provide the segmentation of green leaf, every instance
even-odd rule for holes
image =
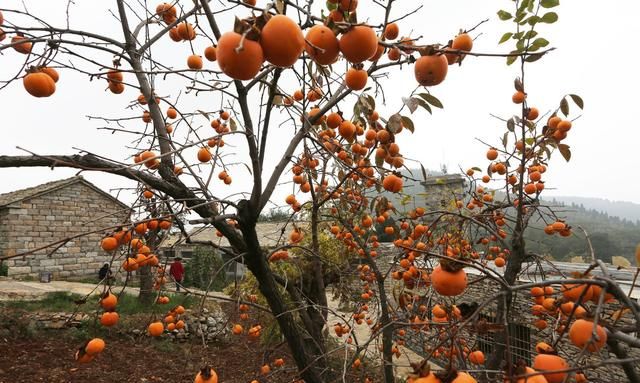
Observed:
[[[402,99],[403,103],[407,106],[411,114],[413,114],[417,108],[418,108],[420,99],[414,97],[408,98],[402,97]]]
[[[429,112],[431,114],[432,114],[432,110],[430,106],[424,100],[419,98],[415,98],[415,99],[419,105]]]
[[[375,110],[376,106],[376,103],[374,97],[368,94],[366,94],[366,99],[369,105],[371,111]]]
[[[558,144],[558,148],[560,152],[566,161],[569,162],[571,158],[571,151],[569,146],[565,144]]]
[[[533,2],[532,0],[522,0],[517,10],[518,13],[522,12],[526,9],[529,4]]]
[[[420,93],[418,96],[424,99],[425,101],[434,106],[441,109],[443,108],[443,105],[440,100],[436,97],[430,94],[424,93]]]
[[[413,133],[414,133],[414,125],[412,121],[409,117],[405,116],[402,116],[401,119],[403,126],[407,129]]]
[[[517,13],[516,16],[513,21],[517,23],[520,23],[528,14],[525,12],[521,13]]]
[[[508,57],[507,58],[507,65],[510,65],[514,63],[518,57],[519,56],[510,56]],[[517,51],[518,50],[510,52],[511,53],[520,53]]]
[[[397,113],[391,116],[390,116],[389,120],[387,124],[387,128],[391,133],[395,134],[402,129],[402,117],[398,114]]]
[[[508,32],[503,34],[499,41],[499,44],[501,44],[509,40],[513,35],[513,33],[512,32]]]
[[[422,164],[422,163],[420,164],[423,177],[423,180],[426,180],[427,178],[427,174],[426,170]]]
[[[533,41],[532,45],[538,47],[545,47],[549,45],[549,41],[543,38],[538,38]]]
[[[330,11],[334,10],[338,8],[338,3],[333,3],[329,1],[326,1],[326,6],[329,11]]]
[[[384,158],[375,156],[375,163],[378,168],[379,168],[383,167],[384,163]]]
[[[500,19],[501,20],[505,21],[510,19],[513,17],[510,13],[503,10],[499,10],[497,13],[497,14]]]
[[[541,0],[540,3],[540,5],[544,8],[551,8],[555,7],[559,5],[559,0]]]
[[[502,139],[502,143],[504,148],[506,148],[507,147],[509,132],[505,132]]]
[[[585,108],[584,107],[584,103],[583,100],[580,96],[573,94],[568,95],[570,96],[575,104],[581,109]]]
[[[525,59],[526,62],[534,62],[538,60],[544,56],[543,54],[534,54],[527,56]]]
[[[557,13],[553,12],[549,12],[542,16],[541,21],[545,23],[551,24],[557,21],[558,20],[558,16]]]
[[[284,8],[284,1],[282,0],[276,0],[275,5],[277,10],[279,14],[283,14]]]
[[[541,18],[537,16],[531,16],[531,17],[519,24],[523,25],[528,23],[529,25],[533,26],[542,20],[541,19]]]
[[[507,128],[510,132],[514,132],[515,128],[515,123],[513,119],[509,119],[507,122]]]
[[[522,36],[526,39],[530,39],[533,38],[538,35],[538,32],[534,30],[529,30]]]
[[[567,100],[565,99],[567,98],[563,98],[560,103],[560,109],[562,113],[566,116],[570,115],[569,114],[569,105]]]
[[[208,120],[210,120],[211,119],[208,113],[206,113],[206,112],[199,109],[197,111],[202,115]]]

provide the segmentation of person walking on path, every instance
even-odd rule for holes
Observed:
[[[101,281],[105,280],[106,285],[110,285],[112,281],[115,278],[113,278],[109,263],[104,263],[104,264],[101,268],[98,273],[99,280]]]
[[[175,257],[173,262],[170,266],[170,274],[176,283],[176,291],[180,292],[180,284],[182,283],[184,274],[184,267],[182,263],[181,262],[180,263],[181,259],[180,257]]]

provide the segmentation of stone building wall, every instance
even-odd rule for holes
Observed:
[[[59,240],[90,231],[123,223],[127,215],[121,204],[97,191],[83,182],[78,181],[52,191],[16,202],[0,210],[0,255],[9,256],[38,248]],[[50,256],[46,255],[56,247],[38,251],[28,256],[13,258],[3,262],[8,268],[8,275],[14,277],[38,277],[41,271],[51,272],[54,278],[85,275],[97,275],[97,271],[108,258],[99,245],[103,233],[96,233],[75,238],[64,244]]]

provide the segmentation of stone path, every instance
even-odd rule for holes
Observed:
[[[95,287],[95,285],[86,283],[61,281],[53,281],[49,283],[43,283],[36,281],[21,281],[3,278],[0,281],[0,301],[5,300],[23,300],[36,299],[40,298],[48,293],[55,292],[66,292],[84,295],[89,294]],[[130,289],[133,294],[139,291],[135,288],[127,289],[128,292]]]
[[[403,346],[399,346],[399,350],[401,354],[400,358],[394,357],[395,371],[396,378],[405,378],[414,371],[410,366],[411,363],[416,363],[420,362],[424,359],[413,351]],[[345,324],[342,318],[349,319],[352,313],[339,310],[339,301],[332,299],[333,294],[328,292],[328,307],[335,312],[330,312],[327,319],[329,326],[329,332],[332,337],[337,338],[333,326],[338,323]],[[367,341],[371,336],[371,329],[365,324],[360,325],[356,325],[353,329],[354,334],[358,341],[362,343]],[[378,342],[372,342],[368,346],[367,353],[369,357],[379,357],[379,352],[377,348]],[[346,341],[346,335],[339,339],[343,342]],[[439,367],[432,364],[432,369],[439,369]],[[355,346],[348,345],[346,346],[355,349]]]

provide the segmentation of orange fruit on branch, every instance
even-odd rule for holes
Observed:
[[[340,1],[336,1],[336,3],[339,3],[339,9],[344,12],[351,12],[355,11],[358,5],[358,0],[338,0]]]
[[[101,240],[101,246],[103,250],[108,252],[116,250],[118,248],[119,244],[117,239],[113,237],[107,237]]]
[[[395,23],[390,23],[385,27],[384,34],[385,39],[390,40],[395,40],[399,35],[399,26]]]
[[[203,147],[199,149],[197,153],[197,157],[199,161],[204,163],[209,162],[212,158],[211,152],[210,152],[208,148],[204,147]]]
[[[218,40],[217,57],[220,68],[227,76],[237,80],[248,80],[253,78],[258,72],[264,61],[264,56],[262,46],[257,42],[244,37],[236,32],[227,32]]]
[[[47,74],[43,72],[31,72],[26,75],[23,79],[23,85],[26,91],[33,96],[40,98],[44,97],[48,97],[54,94],[56,90],[55,80]]]
[[[204,53],[205,58],[209,61],[216,61],[217,57],[217,48],[214,46],[209,46],[205,48]]]
[[[107,293],[106,295],[101,298],[100,303],[101,307],[105,310],[110,311],[110,310],[114,310],[116,306],[118,301],[117,297],[113,294],[111,293]]]
[[[348,88],[356,91],[364,89],[366,86],[368,78],[368,72],[362,69],[357,69],[351,66],[348,70],[345,76],[345,81]]]
[[[116,312],[104,312],[101,316],[100,318],[100,322],[103,326],[107,327],[111,327],[117,324],[119,320],[119,314]]]
[[[421,56],[415,63],[414,71],[416,80],[421,86],[434,86],[443,82],[446,77],[448,69],[448,63],[446,57],[443,55],[432,55],[428,56]]]
[[[177,33],[179,37],[183,40],[194,40],[196,36],[195,30],[191,24],[187,22],[181,22],[177,27]]]
[[[393,193],[396,193],[402,190],[403,185],[403,181],[402,178],[392,173],[386,176],[385,176],[383,180],[382,185],[384,189]]]
[[[288,67],[294,64],[302,52],[305,48],[305,41],[300,27],[290,18],[284,15],[276,15],[269,19],[261,32],[260,42],[264,55],[265,60],[278,67]]]
[[[32,43],[28,41],[23,41],[25,42],[20,43],[20,41],[27,40],[27,38],[23,36],[18,35],[13,37],[12,37],[11,41],[12,45],[13,43],[17,43],[17,44],[13,46],[14,50],[20,53],[24,54],[28,54],[31,52],[32,48]]]
[[[189,55],[187,61],[187,65],[190,69],[195,70],[201,70],[203,67],[203,61],[201,56],[195,55]]]
[[[334,63],[337,59],[340,51],[338,39],[336,37],[334,32],[329,28],[323,25],[316,25],[309,29],[306,35],[305,51],[315,62],[321,65],[328,65]]]
[[[562,370],[570,368],[569,364],[567,363],[565,359],[557,355],[551,354],[538,354],[534,359],[532,367],[536,370],[543,371]],[[542,374],[546,379],[548,383],[560,383],[564,382],[567,372],[559,372],[555,373],[548,373]]]
[[[378,47],[378,38],[372,28],[364,25],[359,25],[353,27],[341,36],[339,43],[340,51],[342,52],[346,60],[352,63],[360,63],[369,59],[376,54]]]
[[[53,79],[54,82],[57,83],[59,79],[59,74],[54,68],[48,67],[43,67],[39,70],[42,72],[46,74]]]
[[[512,99],[513,103],[518,104],[522,104],[524,101],[526,97],[525,93],[522,92],[522,91],[518,91],[513,94]]]
[[[433,288],[440,294],[446,296],[456,296],[463,293],[467,286],[467,277],[466,272],[462,269],[449,271],[444,269],[442,265],[438,265],[431,274],[431,280]]]
[[[577,319],[571,326],[569,330],[569,338],[574,345],[581,349],[586,348],[588,351],[593,352],[600,350],[606,343],[607,339],[607,334],[604,328],[584,319]],[[596,331],[597,339],[592,337],[594,330],[594,326],[596,326]]]

